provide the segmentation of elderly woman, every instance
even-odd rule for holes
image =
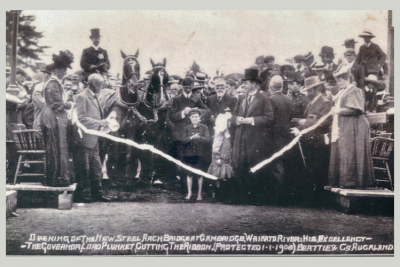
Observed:
[[[364,96],[362,91],[352,84],[350,68],[347,66],[342,66],[333,74],[340,88],[339,92],[335,97],[335,106],[333,107],[334,115],[332,124],[331,147],[331,153],[329,171],[329,185],[337,187],[348,188],[363,188],[374,183],[374,175],[370,144],[370,126],[368,121],[364,115]]]
[[[54,66],[51,77],[43,89],[43,93],[46,105],[42,113],[41,120],[41,126],[43,137],[47,152],[46,175],[46,183],[50,186],[67,186],[71,184],[72,171],[69,160],[68,141],[68,133],[69,125],[68,115],[66,111],[70,109],[72,105],[71,102],[67,102],[63,87],[61,81],[65,75],[67,67],[71,69],[70,65],[73,61],[73,55],[68,51],[63,51],[58,55],[53,55]]]

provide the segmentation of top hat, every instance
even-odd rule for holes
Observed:
[[[56,68],[60,68],[64,67],[72,69],[73,68],[69,65],[73,62],[73,54],[68,50],[64,51],[60,51],[59,55],[57,55],[53,54],[52,58],[54,63],[54,67]]]
[[[323,46],[321,49],[321,53],[319,55],[321,56],[325,54],[326,55],[335,55],[332,47],[327,46]]]
[[[266,63],[271,60],[275,60],[274,56],[270,55],[269,55],[265,57],[264,58],[264,63]]]
[[[374,35],[373,35],[371,31],[366,31],[368,30],[364,31],[360,34],[359,33],[359,37],[369,37],[373,38],[376,36]]]
[[[259,70],[257,69],[245,69],[244,79],[243,77],[242,81],[244,81],[249,80],[261,82],[259,78]]]
[[[100,30],[96,28],[97,29],[91,29],[91,34],[90,38],[96,38],[101,37],[100,34]]]
[[[376,75],[372,75],[370,74],[369,76],[365,78],[365,82],[367,83],[371,83],[375,85],[378,91],[383,91],[385,88],[385,84],[377,79]]]
[[[311,89],[315,87],[324,83],[324,82],[319,80],[318,76],[313,76],[306,78],[304,82],[304,87],[303,91],[306,91]]]
[[[347,38],[344,42],[343,46],[348,45],[352,43],[358,43],[352,38],[348,39]]]

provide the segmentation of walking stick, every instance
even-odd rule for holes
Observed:
[[[301,153],[302,158],[305,168],[307,168],[304,155],[303,152],[300,141],[298,141],[299,148]]]

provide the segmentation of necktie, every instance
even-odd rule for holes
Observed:
[[[332,65],[330,65],[332,64],[328,65],[328,70],[331,71],[332,69]]]
[[[248,104],[249,106],[252,101],[252,97],[254,96],[249,96],[248,99]]]
[[[95,98],[98,105],[98,108],[100,112],[101,118],[102,120],[104,118],[102,110],[99,102],[96,94],[95,93],[94,98]]]
[[[218,101],[221,101],[222,97],[218,97]]]

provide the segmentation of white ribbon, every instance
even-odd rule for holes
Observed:
[[[197,169],[191,167],[184,164],[180,161],[161,151],[155,148],[151,145],[145,144],[139,144],[131,140],[121,138],[110,135],[99,131],[88,129],[83,125],[81,124],[76,115],[76,112],[74,112],[73,121],[78,127],[78,132],[81,130],[87,134],[91,134],[105,138],[132,146],[142,150],[148,150],[153,153],[159,155],[181,167],[187,170],[204,177],[214,180],[218,180],[218,178],[213,175],[209,174]],[[82,136],[80,132],[81,139]]]
[[[267,159],[261,162],[252,168],[251,167],[250,172],[254,173],[260,169],[264,166],[270,163],[275,159],[281,156],[287,151],[291,149],[299,140],[301,136],[311,131],[312,131],[322,124],[327,118],[333,114],[333,110],[331,109],[329,113],[322,117],[317,123],[312,126],[301,131],[299,133],[292,141],[278,152],[277,151],[274,155]]]

